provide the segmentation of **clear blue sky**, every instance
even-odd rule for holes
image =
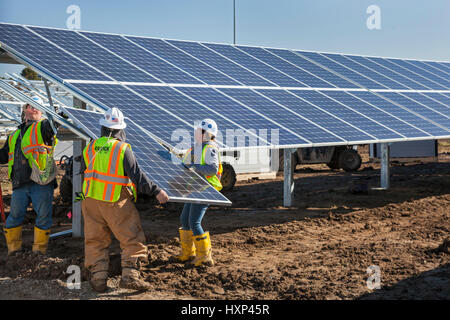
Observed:
[[[236,0],[236,9],[237,43],[262,46],[360,54],[406,58],[412,58],[450,61],[450,0],[275,0]],[[65,28],[68,15],[65,11],[69,5],[75,4],[81,8],[81,29],[85,30],[176,39],[229,43],[233,43],[233,0],[128,0],[124,1],[86,0],[18,0],[0,0],[0,21],[13,23]],[[369,14],[365,13],[369,5],[377,5],[381,10],[381,30],[369,30],[365,24]],[[0,64],[0,75],[7,71],[16,71],[21,68]]]

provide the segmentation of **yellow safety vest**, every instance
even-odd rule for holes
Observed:
[[[83,192],[84,196],[102,201],[115,202],[119,200],[121,191],[123,186],[130,187],[134,195],[134,199],[136,202],[137,195],[135,186],[124,172],[123,163],[124,155],[127,147],[131,148],[130,144],[124,143],[114,138],[102,137],[92,141],[84,148],[83,155],[86,166],[86,170],[84,171]]]
[[[222,175],[223,169],[222,164],[220,158],[220,154],[217,149],[219,160],[219,166],[218,170],[215,175],[209,176],[204,176],[207,180],[215,189],[219,191],[222,189],[222,185],[220,181]],[[206,150],[209,148],[218,148],[214,145],[210,144],[205,144],[202,151],[201,161],[200,164],[203,165],[205,164],[205,160]],[[191,155],[193,148],[191,147],[186,153],[184,157],[183,158],[183,163],[187,162],[186,161]]]
[[[45,145],[41,132],[41,128],[42,120],[38,122],[36,122],[29,126],[22,138],[21,145],[21,149],[31,168],[32,168],[33,162],[38,166],[41,171],[45,170],[47,163],[47,155],[51,152],[52,146]],[[22,130],[18,129],[9,137],[8,141],[9,145],[8,162],[8,176],[10,180],[11,178],[13,165],[14,163],[14,158],[15,148],[16,142]],[[58,141],[54,136],[55,142],[55,147]]]

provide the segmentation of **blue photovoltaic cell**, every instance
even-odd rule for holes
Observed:
[[[125,131],[127,138],[126,142],[130,144],[134,154],[141,169],[148,177],[153,182],[162,189],[166,191],[172,201],[179,202],[197,202],[228,205],[232,203],[220,193],[213,188],[206,180],[195,173],[185,168],[178,159],[173,156],[159,144],[147,135],[134,122],[127,118],[125,120],[127,124]],[[99,119],[101,118],[101,114],[69,108],[64,108],[71,118],[79,123],[84,127],[91,131],[93,138],[98,138],[100,131]]]
[[[395,63],[383,58],[368,58],[368,59],[382,65],[387,68],[394,71],[403,76],[416,82],[414,89],[422,90],[431,89],[440,90],[444,90],[447,88],[433,82],[428,79],[405,68]]]
[[[196,42],[180,41],[168,40],[168,42],[185,51],[199,59],[205,63],[217,69],[245,85],[250,86],[274,86],[273,84],[265,80],[256,74],[249,71],[229,60],[223,57],[204,46]]]
[[[204,43],[204,45],[225,56],[235,62],[249,69],[263,77],[279,86],[290,87],[306,87],[304,84],[286,75],[266,64],[262,62],[234,47],[230,45],[212,44]]]
[[[32,30],[40,34],[60,47],[66,50],[111,77],[117,81],[148,82],[161,82],[149,75],[148,75],[102,48],[91,42],[75,32],[68,30],[63,30],[35,27],[31,27]]]
[[[342,141],[326,131],[307,121],[293,113],[285,109],[255,92],[249,89],[219,89],[219,90],[232,97],[274,121],[280,124],[313,143],[321,143],[334,141],[335,142]]]
[[[386,76],[402,84],[409,89],[415,89],[426,90],[427,88],[408,79],[399,74],[396,73],[390,69],[376,63],[374,61],[381,62],[373,58],[367,57],[348,55],[345,56],[367,67],[372,69],[377,72]]]
[[[198,60],[188,55],[162,40],[158,39],[135,37],[126,36],[127,38],[159,56],[187,72],[191,75],[210,85],[239,85],[239,83],[225,75],[217,71]]]
[[[214,112],[204,107],[198,103],[192,100],[170,87],[152,86],[129,86],[133,89],[165,109],[175,114],[182,114],[183,119],[194,126],[194,121],[200,121],[206,118],[214,119],[218,126],[219,131],[224,139],[219,138],[218,141],[222,141],[225,145],[226,141],[226,130],[235,130],[240,128],[220,115],[220,113]],[[237,145],[229,145],[226,147],[234,147]],[[193,131],[188,133],[193,136]]]
[[[257,91],[274,100],[282,104],[286,107],[297,113],[298,113],[307,118],[319,126],[332,132],[346,141],[358,141],[370,139],[366,134],[344,122],[337,118],[337,115],[333,116],[328,113],[323,111],[312,104],[299,98],[299,97],[294,94],[284,90],[257,90]],[[342,139],[336,139],[337,143]],[[292,92],[297,92],[293,90]]]
[[[131,63],[151,74],[155,77],[166,83],[200,84],[201,82],[192,77],[188,74],[152,54],[144,49],[139,47],[133,43],[121,36],[117,35],[102,34],[98,33],[82,32],[82,34],[99,44],[124,58]]]
[[[387,87],[373,81],[363,75],[356,72],[334,61],[319,53],[311,52],[303,52],[302,50],[301,54],[306,57],[335,72],[351,80],[352,80],[366,88],[373,89],[386,89]]]
[[[438,62],[426,61],[421,61],[424,63],[429,66],[430,66],[434,69],[436,69],[444,73],[445,74],[449,74],[450,76],[450,69],[448,68],[443,64]]]
[[[426,107],[413,100],[409,99],[410,98],[404,96],[399,93],[393,92],[382,92],[380,94],[394,102],[428,119],[448,129],[450,128],[450,119],[441,114]]]
[[[449,135],[449,132],[416,115],[388,101],[373,93],[368,92],[356,91],[351,91],[351,95],[352,94],[382,109],[414,126],[419,129],[423,130],[433,136],[442,136]]]
[[[438,90],[447,90],[450,86],[450,82],[445,79],[438,76],[434,73],[432,73],[427,69],[431,69],[422,63],[423,67],[420,67],[416,64],[411,63],[408,61],[397,59],[385,59],[388,61],[396,64],[404,68],[406,68],[432,81],[427,82],[429,83],[431,88]],[[426,71],[422,68],[427,68]],[[436,73],[440,72],[436,70]]]
[[[420,93],[425,96],[433,99],[438,101],[442,104],[448,108],[450,108],[450,96],[449,94],[441,93],[437,93],[429,92],[431,93],[425,92]]]
[[[110,80],[108,78],[89,66],[73,57],[70,56],[47,41],[27,30],[24,27],[16,25],[0,24],[0,42],[8,46],[32,61],[44,70],[48,70],[62,82],[63,79],[98,80]]]
[[[444,117],[448,119],[450,116],[450,108],[441,103],[431,99],[421,93],[415,92],[401,92],[401,94],[420,103],[425,106],[434,110],[442,114],[443,116]]]
[[[267,132],[267,141],[275,145],[286,146],[296,144],[308,144],[308,142],[289,132],[284,129],[229,98],[214,89],[208,88],[180,87],[179,90],[207,106],[224,115],[229,119],[234,122],[249,130],[253,130],[260,137],[265,138],[264,132]],[[271,129],[275,130],[273,137],[271,134]],[[278,138],[276,135],[278,130]]]
[[[388,78],[383,75],[376,72],[352,60],[346,56],[339,54],[334,54],[322,53],[323,55],[332,60],[342,64],[347,67],[355,71],[360,73],[374,81],[375,81],[391,89],[408,89],[408,88]]]
[[[271,52],[276,55],[305,70],[311,73],[317,77],[337,87],[346,88],[357,88],[359,87],[346,80],[311,62],[297,54],[293,52],[288,50],[276,49],[267,49]],[[333,87],[328,85],[327,87]]]
[[[325,91],[326,95],[333,98],[338,101],[367,116],[372,119],[385,126],[395,131],[408,138],[419,137],[425,136],[423,132],[418,130],[412,126],[402,121],[388,113],[382,110],[378,109],[359,99],[346,92],[340,91]]]
[[[90,97],[111,108],[116,107],[138,124],[142,126],[168,144],[172,145],[171,138],[171,133],[178,129],[183,129],[192,130],[192,128],[185,123],[162,110],[153,104],[135,94],[121,85],[86,84],[74,84],[78,89],[87,93]]]
[[[307,86],[314,87],[334,87],[333,85],[328,83],[324,81],[296,66],[282,59],[266,50],[262,48],[242,46],[237,47],[242,50],[275,68],[285,73],[299,81]]]
[[[399,135],[375,122],[329,98],[325,95],[315,91],[291,91],[300,97],[329,112],[337,116],[341,119],[347,122],[378,139],[385,139],[398,138]],[[371,141],[373,138],[367,135],[364,135]],[[361,138],[360,140],[365,140]]]
[[[447,73],[442,71],[439,69],[435,68],[428,64],[422,61],[410,60],[406,60],[407,62],[408,63],[425,70],[429,73],[430,73],[434,74],[442,79],[445,79],[447,86],[450,81],[450,74]]]

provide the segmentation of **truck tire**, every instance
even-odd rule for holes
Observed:
[[[339,169],[339,165],[337,159],[332,159],[328,164],[327,162],[327,166],[331,169],[334,170]]]
[[[279,167],[278,172],[283,172],[284,170],[284,152],[281,150],[279,158]],[[298,163],[298,158],[296,153],[292,153],[291,162],[292,172],[294,172],[296,167]]]
[[[223,169],[221,179],[220,179],[222,186],[223,187],[221,191],[232,191],[233,188],[236,182],[236,174],[234,169],[231,165],[227,163],[223,163],[222,165]]]
[[[346,149],[339,154],[338,162],[339,164],[340,169],[341,168],[347,172],[351,172],[356,171],[360,168],[362,161],[361,157],[360,156],[356,150],[352,149]]]

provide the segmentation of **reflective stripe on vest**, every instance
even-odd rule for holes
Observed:
[[[25,133],[22,137],[21,143],[21,147],[22,151],[30,166],[32,168],[34,162],[41,170],[45,170],[47,162],[47,158],[48,154],[52,152],[52,146],[49,146],[44,143],[41,132],[41,128],[42,120],[38,122],[34,122],[31,126],[29,126]],[[14,165],[14,155],[16,144],[17,139],[21,131],[19,128],[14,134],[10,136],[9,141],[8,167],[9,178],[11,178],[13,163]],[[58,142],[55,136],[55,146]]]
[[[135,187],[128,177],[124,175],[123,164],[123,158],[126,148],[131,146],[114,139],[103,137],[89,143],[84,150],[83,154],[87,168],[84,174],[83,190],[85,197],[88,197],[103,201],[114,202],[119,199],[122,186],[131,187],[136,200],[136,194]],[[109,155],[101,154],[101,150],[105,147],[109,147]],[[97,161],[100,161],[96,167]],[[98,147],[98,151],[94,150]]]
[[[219,165],[218,171],[217,171],[215,175],[209,176],[204,176],[207,180],[215,189],[219,191],[222,189],[222,185],[220,181],[222,175],[223,169],[220,158],[220,153],[218,153]],[[201,160],[200,164],[203,165],[205,164],[205,156],[207,148],[211,147],[217,149],[217,147],[213,145],[207,144],[203,147],[201,158]],[[193,148],[191,147],[186,153],[182,160],[184,164],[192,152]]]

